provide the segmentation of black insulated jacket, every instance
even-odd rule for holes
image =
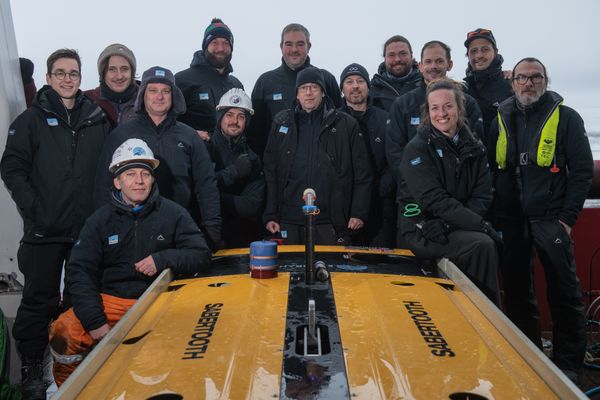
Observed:
[[[142,209],[136,212],[119,200],[118,193],[113,192],[111,203],[100,208],[87,220],[73,249],[66,270],[66,284],[71,296],[75,313],[87,331],[96,329],[106,323],[100,293],[104,293],[126,299],[137,299],[164,269],[171,268],[177,277],[191,277],[201,272],[210,264],[210,252],[202,234],[187,211],[175,203],[160,196],[155,184],[149,197]],[[158,272],[153,276],[147,276],[136,271],[134,264],[151,254]]]
[[[59,102],[58,95],[50,86],[44,86],[37,94],[32,106],[17,117],[10,126],[5,150],[0,165],[0,171],[3,179],[24,220],[24,232],[23,241],[28,242],[74,242],[85,220],[94,210],[93,183],[98,159],[110,126],[99,106],[86,97],[79,91],[76,96],[75,106],[69,115],[65,110],[56,110],[52,104]],[[51,101],[51,95],[56,101]]]

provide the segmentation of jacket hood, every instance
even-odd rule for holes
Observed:
[[[172,112],[178,115],[184,114],[186,111],[186,105],[184,96],[180,89],[172,82],[162,80],[158,83],[168,84],[172,90],[172,104],[170,112]],[[155,83],[151,80],[143,80],[139,88],[134,106],[134,110],[137,114],[140,110],[145,109],[144,105],[144,97],[147,86],[150,83]]]

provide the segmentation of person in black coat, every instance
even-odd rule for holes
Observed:
[[[477,101],[483,117],[483,130],[484,134],[481,138],[485,146],[489,146],[490,125],[497,115],[498,106],[513,94],[510,80],[506,79],[502,70],[503,58],[499,53],[493,33],[488,29],[479,28],[468,33],[464,44],[467,49],[468,65],[464,81],[467,88],[467,93]],[[492,146],[491,152],[495,151]]]
[[[61,272],[85,219],[93,212],[93,179],[101,149],[109,130],[109,124],[99,106],[83,95],[79,89],[81,80],[79,56],[75,50],[61,49],[51,54],[47,61],[46,85],[39,90],[32,106],[18,116],[9,128],[6,146],[0,164],[1,175],[23,218],[24,234],[17,255],[19,267],[25,278],[23,295],[12,331],[22,360],[22,384],[25,396],[32,398],[45,397],[46,385],[43,380],[42,359],[48,343],[47,326],[59,311]]]
[[[294,107],[296,96],[296,79],[299,72],[309,67],[313,67],[308,54],[312,45],[310,39],[310,34],[307,28],[300,24],[292,23],[285,26],[282,31],[280,46],[282,54],[281,65],[276,69],[263,73],[256,82],[251,97],[255,113],[252,119],[248,136],[248,142],[251,148],[262,158],[274,116],[280,112]],[[327,95],[336,107],[340,107],[342,103],[340,92],[335,77],[325,69],[321,69]]]
[[[499,304],[498,273],[498,247],[501,239],[486,220],[492,200],[491,179],[484,146],[465,124],[465,111],[463,94],[459,84],[444,78],[432,84],[427,89],[425,108],[422,115],[423,126],[413,140],[408,143],[404,150],[400,166],[401,181],[398,191],[399,201],[399,228],[402,239],[417,257],[426,259],[446,257],[455,263],[494,303]]]
[[[215,107],[224,93],[232,88],[243,88],[242,83],[232,75],[233,69],[231,62],[234,39],[230,28],[220,19],[214,18],[205,30],[202,45],[202,49],[195,52],[189,68],[179,72],[175,76],[176,83],[182,92],[186,103],[186,111],[179,116],[179,120],[195,129],[203,140],[208,140],[209,134],[214,131],[216,124]]]
[[[415,88],[422,78],[416,62],[413,57],[412,48],[409,41],[405,37],[398,35],[394,35],[387,40],[383,47],[383,53],[384,61],[379,65],[377,73],[373,77],[371,81],[371,96],[373,105],[388,112],[394,100],[403,94]]]
[[[589,191],[593,175],[593,158],[583,121],[577,112],[563,104],[563,97],[547,89],[548,76],[545,66],[536,58],[525,58],[517,63],[513,70],[513,89],[516,94],[500,104],[497,118],[491,123],[490,142],[495,150],[491,155],[495,192],[493,212],[495,226],[502,234],[506,247],[502,264],[504,296],[507,315],[535,344],[542,347],[540,317],[534,288],[533,253],[537,253],[544,269],[547,282],[548,300],[552,316],[553,346],[553,361],[574,381],[582,371],[586,345],[584,305],[580,283],[576,271],[571,233]]]
[[[396,212],[395,201],[395,183],[385,157],[386,143],[385,139],[386,129],[389,122],[389,114],[369,103],[370,80],[367,70],[361,65],[354,63],[345,67],[340,76],[340,84],[344,97],[344,105],[338,109],[354,117],[357,121],[368,153],[371,169],[373,173],[373,190],[371,191],[370,210],[368,219],[358,235],[353,240],[354,244],[378,247],[394,247],[395,237]]]
[[[316,205],[321,209],[316,218],[316,244],[342,244],[350,242],[350,233],[363,227],[369,215],[369,203],[372,179],[365,142],[355,120],[348,115],[331,108],[325,100],[325,87],[321,70],[311,67],[299,72],[297,80],[297,94],[298,104],[296,108],[280,112],[275,118],[264,157],[264,170],[267,187],[267,197],[263,220],[269,232],[282,235],[288,244],[304,243],[304,217],[302,211],[304,189],[311,188],[316,191]]]
[[[206,234],[212,247],[221,241],[221,218],[219,194],[210,157],[205,145],[192,128],[183,123],[177,121],[177,116],[185,111],[185,103],[181,91],[177,88],[172,72],[168,69],[156,66],[144,72],[135,107],[137,114],[136,118],[117,127],[109,136],[104,146],[100,159],[96,178],[95,193],[97,207],[108,202],[113,179],[107,169],[114,151],[122,142],[129,138],[143,139],[161,162],[161,166],[156,172],[156,180],[162,195],[186,208]]]
[[[261,162],[259,158],[246,143],[246,129],[254,112],[250,98],[242,89],[234,88],[224,94],[217,107],[217,115],[218,127],[211,136],[210,141],[205,142],[208,147],[214,166],[217,183],[220,193],[223,224],[223,239],[225,247],[229,248],[242,247],[248,247],[252,241],[259,240],[262,232],[260,224],[260,215],[263,208],[265,196],[265,185]]]
[[[128,139],[115,150],[109,170],[114,177],[110,204],[106,204],[95,212],[85,223],[66,268],[66,285],[72,296],[73,307],[60,316],[52,325],[50,335],[50,345],[55,361],[53,368],[56,382],[60,385],[76,367],[73,358],[85,354],[94,343],[102,339],[152,283],[157,276],[167,268],[171,268],[176,277],[192,277],[200,272],[210,264],[210,252],[201,232],[187,211],[174,202],[160,196],[153,174],[159,163],[146,143],[139,139]]]

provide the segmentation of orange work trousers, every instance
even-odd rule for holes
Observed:
[[[50,345],[54,354],[53,373],[55,381],[59,387],[64,382],[80,363],[81,361],[70,361],[66,363],[65,359],[74,358],[69,356],[74,356],[81,355],[82,360],[96,343],[91,336],[83,327],[81,323],[74,312],[72,307],[62,314],[52,324],[50,330]],[[136,299],[126,299],[117,297],[102,293],[101,295],[104,311],[109,325],[113,327],[135,303]]]

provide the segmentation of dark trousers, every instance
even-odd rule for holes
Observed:
[[[534,248],[543,266],[547,282],[547,297],[551,313],[553,330],[553,356],[555,364],[562,369],[580,372],[583,366],[586,345],[584,304],[579,280],[577,276],[573,253],[573,242],[558,220],[539,221],[517,220],[496,220],[496,229],[502,233],[505,251],[502,258],[501,269],[503,276],[503,283],[506,314],[537,346],[541,346],[541,332],[539,311],[534,286]]]
[[[60,302],[60,282],[63,264],[68,258],[73,244],[67,243],[53,243],[43,244],[21,243],[17,254],[19,270],[23,273],[25,280],[22,299],[18,309],[13,328],[13,336],[17,343],[17,348],[21,356],[29,358],[42,358],[48,343],[48,327],[51,320],[57,316]]]
[[[437,243],[427,240],[418,231],[407,232],[402,236],[402,240],[418,259],[435,259],[445,257],[450,260],[473,281],[476,286],[495,304],[499,305],[499,294],[498,271],[499,258],[496,244],[488,235],[480,232],[458,230],[448,234],[448,244]]]

